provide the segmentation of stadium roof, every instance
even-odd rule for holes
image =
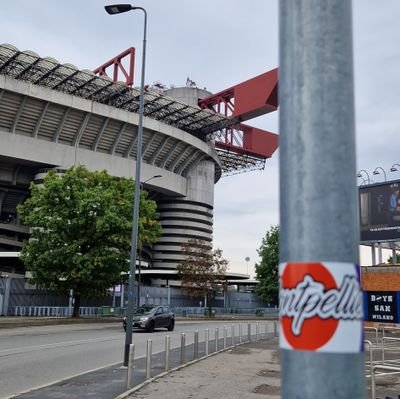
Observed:
[[[0,49],[0,74],[4,74],[15,79],[22,80],[86,99],[133,112],[138,112],[139,104],[140,90],[136,88],[130,88],[123,82],[114,82],[108,77],[95,75],[91,70],[80,70],[72,64],[61,64],[53,58],[48,57],[42,58],[32,51],[21,51],[9,44],[1,44]],[[232,125],[235,121],[209,110],[204,110],[196,106],[191,106],[177,101],[172,98],[153,91],[146,91],[144,97],[144,115],[173,126],[205,140],[206,135]]]

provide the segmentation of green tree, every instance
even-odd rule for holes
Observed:
[[[117,179],[109,175],[106,171],[92,172],[81,166],[72,168],[61,174],[53,170],[49,171],[42,185],[30,184],[31,195],[18,209],[22,221],[32,227],[30,239],[26,242],[21,254],[21,259],[32,274],[32,282],[46,290],[64,294],[72,288],[74,295],[74,303],[73,316],[78,318],[81,298],[100,297],[105,295],[107,289],[121,281],[121,273],[129,271],[129,262],[133,205],[134,181],[123,178]],[[161,224],[157,221],[156,202],[146,199],[147,193],[143,192],[140,199],[139,243],[144,245],[154,243],[161,234]]]
[[[262,241],[262,244],[258,251],[261,260],[260,264],[256,264],[256,278],[259,283],[256,288],[256,293],[259,298],[265,302],[275,305],[278,305],[279,291],[278,271],[279,261],[279,226],[271,226]]]
[[[218,249],[212,250],[210,244],[202,240],[196,239],[192,239],[182,245],[182,249],[185,258],[177,267],[178,273],[181,279],[181,285],[183,293],[193,299],[205,299],[210,311],[210,305],[213,298],[218,287],[224,284],[225,280],[224,274],[229,264],[227,260],[223,258],[222,250]]]
[[[396,254],[396,264],[400,264],[400,254]],[[388,264],[392,264],[393,257],[391,256],[389,256],[386,263]]]

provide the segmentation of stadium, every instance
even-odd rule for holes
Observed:
[[[0,51],[0,271],[14,275],[24,275],[25,271],[18,257],[24,241],[29,237],[29,229],[20,222],[15,208],[28,197],[30,181],[40,182],[50,168],[65,169],[82,164],[92,171],[105,169],[113,176],[134,177],[140,90],[133,87],[134,48],[130,48],[96,69],[79,71],[73,64],[61,64],[53,58],[43,58],[31,51],[21,51],[8,44],[2,44]],[[163,234],[158,242],[142,254],[143,277],[151,284],[163,286],[176,277],[176,266],[183,258],[181,244],[192,237],[212,243],[214,186],[222,177],[262,169],[278,147],[278,138],[276,134],[252,127],[241,122],[277,110],[277,70],[272,70],[215,94],[199,88],[189,78],[185,87],[166,88],[158,84],[146,87],[144,99],[143,139],[141,176],[143,187],[157,203]],[[249,276],[230,273],[229,279],[245,278]],[[113,78],[107,77],[107,68],[114,68]],[[123,62],[130,64],[125,69]]]

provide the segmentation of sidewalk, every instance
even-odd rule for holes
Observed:
[[[118,396],[117,399],[192,399],[211,399],[215,398],[222,399],[252,399],[260,399],[260,394],[271,399],[280,398],[280,379],[278,341],[273,339],[254,341],[237,346],[170,373],[147,384],[135,388],[129,392]]]

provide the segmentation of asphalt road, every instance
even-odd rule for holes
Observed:
[[[26,327],[0,330],[0,399],[5,399],[17,394],[42,386],[48,385],[67,378],[83,373],[122,362],[125,337],[125,333],[119,323],[95,323],[91,324],[77,324],[34,327]],[[229,338],[231,331],[230,322],[224,321],[185,321],[176,323],[175,329],[172,333],[161,328],[152,334],[140,331],[134,333],[133,340],[135,347],[135,359],[144,356],[146,351],[146,343],[148,339],[152,340],[153,353],[161,352],[164,348],[166,334],[171,337],[171,348],[179,347],[181,342],[181,333],[186,333],[186,344],[192,344],[195,330],[199,331],[199,340],[204,342],[205,328],[209,329],[210,340],[215,337],[215,328],[219,328],[219,337],[223,336],[224,325],[227,325],[227,334]],[[243,334],[247,334],[247,322],[241,321]],[[236,321],[236,336],[238,333],[239,321]]]

